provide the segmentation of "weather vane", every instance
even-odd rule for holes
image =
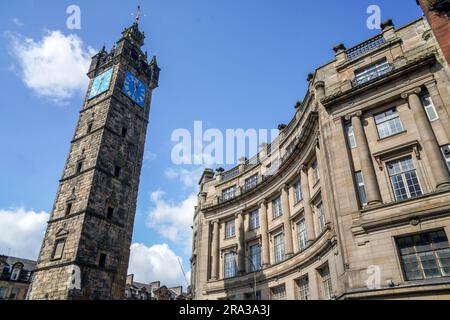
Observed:
[[[141,15],[143,14],[142,13],[140,5],[138,5],[136,13],[131,13],[132,17],[134,15],[136,16],[135,21],[137,23],[138,23],[142,15],[144,18],[147,15],[145,14]]]

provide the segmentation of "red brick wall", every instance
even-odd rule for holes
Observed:
[[[432,29],[439,44],[443,52],[448,64],[450,65],[450,22],[449,18],[445,13],[441,12],[431,11],[429,10],[425,0],[418,0]]]

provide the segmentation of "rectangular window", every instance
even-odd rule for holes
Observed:
[[[375,121],[380,139],[382,139],[404,131],[398,114],[395,107],[384,112],[378,114],[374,116]]]
[[[317,161],[314,161],[311,166],[311,167],[313,171],[313,184],[316,184],[320,179],[320,172],[319,165]]]
[[[446,161],[447,166],[450,172],[450,145],[446,145],[441,147],[441,151],[445,161]]]
[[[324,208],[323,203],[321,200],[316,206],[317,218],[318,216],[319,230],[321,234],[325,229],[326,225],[325,212]]]
[[[305,221],[306,220],[302,219],[297,223],[297,235],[298,245],[299,251],[300,251],[304,250],[307,246],[307,233],[306,228]]]
[[[52,259],[60,259],[62,258],[65,244],[65,239],[57,239],[55,243],[54,249],[52,257]]]
[[[115,166],[114,172],[114,176],[117,178],[120,176],[121,168],[120,166]]]
[[[19,292],[19,288],[12,288],[10,294],[9,299],[12,300],[16,300],[18,296]]]
[[[252,230],[259,228],[260,224],[259,223],[259,212],[257,209],[253,211],[249,214],[249,229]]]
[[[284,283],[283,285],[278,286],[271,289],[271,294],[272,300],[285,300],[286,298],[286,291]]]
[[[87,127],[87,132],[88,134],[91,133],[93,125],[92,123],[89,123]]]
[[[122,138],[125,138],[127,134],[127,128],[126,127],[122,127],[121,134]]]
[[[348,145],[350,148],[354,148],[357,147],[356,142],[355,136],[353,131],[353,127],[352,127],[351,123],[349,123],[345,125],[345,130],[347,138]]]
[[[319,269],[318,268],[319,277],[320,275],[321,287],[321,292],[323,299],[331,299],[332,295],[332,285],[329,267],[327,262],[327,264],[326,265]]]
[[[363,206],[367,204],[367,200],[364,182],[362,172],[360,171],[356,172],[355,173],[355,177],[357,188],[359,201],[361,206]]]
[[[99,267],[104,268],[106,265],[106,254],[102,253],[101,252],[99,259]]]
[[[278,197],[272,201],[273,211],[273,219],[275,219],[281,216],[282,214],[282,210],[281,199],[282,198]]]
[[[5,287],[0,287],[0,300],[3,299],[7,298],[6,297],[7,292],[7,288]]]
[[[83,162],[81,161],[80,160],[77,164],[76,169],[76,173],[80,173],[82,169],[83,165]]]
[[[397,238],[397,243],[403,270],[406,280],[417,280],[450,276],[450,246],[444,229],[437,231],[425,233],[416,235]]]
[[[254,244],[256,245],[251,245],[249,248],[249,254],[251,262],[252,262],[250,266],[250,271],[256,271],[261,269],[261,248],[259,244]]]
[[[256,299],[255,297],[255,293],[253,292],[249,293],[245,293],[244,298],[246,300],[261,300],[261,291],[256,291]]]
[[[355,83],[356,85],[360,85],[377,78],[391,71],[392,69],[391,65],[390,65],[386,59],[377,62],[367,67],[355,71]]]
[[[108,206],[107,211],[107,218],[110,219],[113,217],[114,211],[114,207],[110,206]]]
[[[236,254],[232,252],[224,254],[224,258],[225,270],[224,277],[227,278],[235,277],[236,275],[236,260],[235,258]]]
[[[299,300],[310,300],[309,287],[309,283],[308,276],[305,276],[297,280],[298,294],[297,296]]]
[[[429,94],[427,93],[421,95],[421,100],[424,108],[426,112],[430,122],[435,120],[439,119],[439,118],[434,105]]]
[[[71,213],[73,204],[71,203],[67,203],[66,208],[65,215],[69,215]]]
[[[226,201],[235,197],[236,187],[237,186],[232,186],[232,187],[225,189],[222,191],[222,195],[223,201]]]
[[[225,223],[225,238],[231,238],[231,237],[235,236],[235,222],[234,220],[230,220]]]
[[[275,236],[274,237],[274,257],[275,263],[277,263],[283,261],[285,257],[284,240],[284,235],[285,234],[281,233]]]
[[[300,202],[303,198],[302,193],[301,181],[299,179],[294,185],[294,189],[295,201],[296,203]]]
[[[10,277],[10,280],[14,281],[18,280],[21,272],[21,268],[19,267],[14,267]]]
[[[245,184],[244,189],[247,191],[252,189],[256,187],[258,182],[258,174],[256,174],[250,177],[245,180]]]
[[[399,160],[392,161],[387,164],[389,174],[393,190],[397,201],[405,199],[413,198],[422,195],[422,191],[420,185],[411,157],[407,157]]]

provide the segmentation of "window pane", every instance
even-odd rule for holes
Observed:
[[[403,131],[403,129],[399,118],[395,108],[387,111],[374,116],[380,138],[384,138],[389,136]]]
[[[450,145],[444,145],[446,146],[442,146],[441,149],[442,154],[446,162],[447,166],[450,172]]]
[[[443,276],[450,276],[450,249],[444,249],[446,250],[441,250],[437,252],[437,256],[439,265]]]
[[[354,148],[357,146],[356,143],[355,137],[354,135],[353,128],[351,124],[347,124],[345,127],[347,138],[348,144],[350,148]]]
[[[433,121],[439,118],[436,111],[430,96],[428,95],[430,94],[425,94],[421,96],[422,103],[429,119],[431,121]]]
[[[414,255],[411,255],[403,256],[403,265],[407,280],[413,280],[422,279],[423,277],[422,273],[420,269],[419,264],[417,260],[415,253]]]
[[[234,277],[236,273],[236,267],[235,254],[233,253],[228,253],[226,254],[225,255],[225,278],[227,278]]]
[[[432,252],[425,252],[419,254],[419,258],[424,272],[425,278],[430,278],[439,277],[440,273],[436,261]]]

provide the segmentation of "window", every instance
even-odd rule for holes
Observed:
[[[252,189],[257,186],[258,180],[258,175],[256,174],[250,177],[245,180],[245,187],[244,185],[245,190],[249,190]]]
[[[55,243],[52,259],[57,260],[55,259],[60,259],[62,258],[65,244],[65,239],[57,239]]]
[[[407,157],[402,159],[390,162],[387,165],[390,178],[395,197],[397,201],[410,198],[416,197],[422,195],[422,191],[417,177],[416,171],[413,165],[411,157]]]
[[[356,85],[360,85],[377,78],[391,71],[392,69],[391,65],[390,65],[386,59],[382,60],[362,69],[355,71],[355,83]]]
[[[419,280],[431,278],[447,277],[450,276],[450,248],[447,237],[444,230],[436,231],[398,238],[397,243],[401,261],[406,280]]]
[[[350,148],[354,148],[357,147],[355,136],[353,131],[353,127],[352,127],[351,123],[349,123],[345,125],[345,130],[347,138],[348,145]]]
[[[332,285],[329,267],[327,262],[327,264],[326,265],[319,269],[318,268],[319,277],[320,275],[321,287],[321,292],[323,299],[331,299],[332,295]]]
[[[235,197],[236,187],[237,186],[232,186],[232,187],[225,189],[222,191],[222,195],[223,201],[226,201]]]
[[[106,255],[105,253],[101,253],[99,259],[99,267],[104,268],[106,265]]]
[[[107,209],[107,218],[110,219],[113,217],[114,211],[114,207],[110,206],[108,206]]]
[[[300,202],[303,198],[302,195],[302,191],[301,182],[299,179],[294,185],[294,189],[295,201],[296,203]]]
[[[442,154],[446,162],[447,166],[450,172],[450,145],[444,145],[446,146],[442,146],[441,149]]]
[[[309,287],[309,283],[308,276],[305,276],[297,280],[298,294],[297,296],[299,300],[310,300]]]
[[[69,215],[71,213],[73,204],[71,203],[67,203],[66,208],[65,215]]]
[[[395,107],[384,112],[378,114],[374,116],[375,121],[380,139],[382,139],[404,131],[398,114]]]
[[[261,300],[261,291],[256,291],[256,299],[255,297],[255,293],[253,292],[249,293],[245,293],[244,295],[244,299],[247,300]]]
[[[282,198],[278,197],[272,201],[273,211],[273,219],[275,219],[281,216],[282,214],[282,210],[281,199]]]
[[[249,248],[249,254],[251,262],[252,262],[250,266],[250,271],[255,271],[260,270],[261,266],[261,248],[259,244],[254,244],[256,245],[251,245]]]
[[[18,280],[22,269],[21,266],[15,266],[13,269],[13,270],[10,277],[11,280],[14,281]]]
[[[6,297],[7,292],[7,288],[5,287],[0,287],[0,300],[3,299],[7,298]]]
[[[115,166],[114,171],[114,176],[117,178],[120,176],[121,168],[120,166]]]
[[[227,221],[225,225],[225,238],[230,238],[234,236],[235,234],[235,221],[233,220],[229,220],[231,221]]]
[[[18,296],[19,292],[19,288],[12,288],[10,293],[9,298],[11,300],[16,300]]]
[[[362,172],[360,171],[356,172],[355,173],[355,178],[357,186],[358,196],[361,207],[367,204],[367,200],[364,182]]]
[[[252,211],[249,216],[249,229],[252,230],[259,228],[259,212],[256,208],[256,210]]]
[[[225,253],[224,258],[225,270],[224,277],[227,278],[235,277],[236,275],[236,260],[235,258],[236,254],[234,253],[235,252]]]
[[[297,223],[297,235],[298,245],[299,251],[300,251],[304,250],[307,246],[307,233],[306,228],[305,221],[306,220],[302,219]]]
[[[91,124],[90,122],[87,127],[87,132],[88,134],[91,133],[93,126],[92,122]]]
[[[426,112],[430,122],[435,120],[439,119],[439,117],[437,113],[434,105],[429,94],[427,93],[421,95],[421,100],[424,108]]]
[[[122,127],[121,134],[122,138],[125,138],[127,134],[127,128],[126,127]]]
[[[320,201],[316,206],[317,218],[318,216],[319,230],[321,234],[325,229],[326,223],[324,206],[322,201]]]
[[[285,284],[278,286],[271,289],[271,294],[272,300],[284,300],[286,299],[286,295]]]
[[[76,173],[80,173],[82,169],[83,165],[83,161],[79,161],[77,164],[76,169]]]
[[[274,237],[274,255],[275,263],[277,263],[283,261],[285,257],[284,240],[284,235],[285,234],[281,233],[275,236]]]
[[[313,171],[313,184],[316,184],[320,179],[320,173],[319,166],[317,161],[314,161],[311,167]]]

